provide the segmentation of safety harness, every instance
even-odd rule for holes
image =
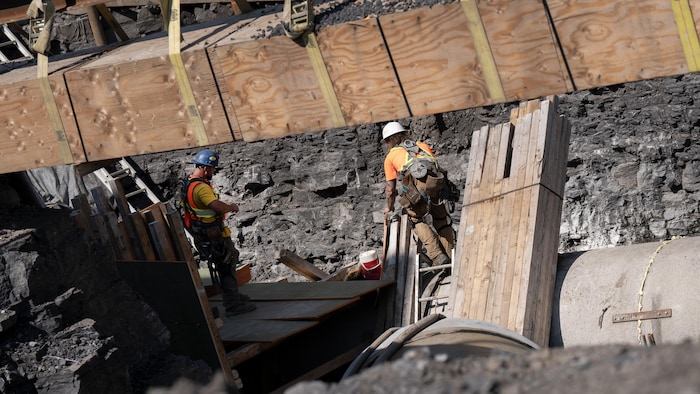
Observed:
[[[407,153],[405,162],[402,168],[399,172],[400,177],[402,177],[409,172],[415,179],[421,179],[430,174],[436,176],[439,171],[437,160],[431,153],[417,145],[413,140],[405,140],[400,145],[391,149],[399,149],[403,148]]]
[[[202,184],[211,185],[205,178],[188,178],[182,180],[181,197],[181,205],[183,208],[183,220],[186,228],[190,229],[193,223],[197,222],[202,223],[203,218],[204,219],[217,217],[218,213],[213,210],[208,208],[202,209],[196,206],[194,202],[194,190],[197,185]]]

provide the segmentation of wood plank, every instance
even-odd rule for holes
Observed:
[[[290,251],[286,249],[282,249],[275,252],[275,259],[287,266],[308,279],[312,281],[316,281],[323,280],[329,277],[329,274]]]
[[[583,89],[672,75],[687,73],[688,69],[670,1],[644,0],[632,0],[618,1],[594,0],[583,2],[574,2],[558,0],[547,2],[577,89]]]
[[[405,299],[412,299],[412,286],[407,282],[408,272],[413,270],[413,265],[417,262],[409,260],[409,254],[410,241],[412,237],[412,229],[408,215],[403,214],[401,218],[398,243],[398,258],[397,265],[396,288],[395,293],[397,297],[394,303],[394,316],[396,324],[399,325],[404,321],[404,313],[410,314],[411,307],[404,309]]]
[[[459,3],[444,5],[440,4],[393,14],[381,15],[379,19],[387,44],[389,52],[396,67],[411,113],[415,116],[446,112],[455,110],[492,104],[480,67],[472,39],[467,26],[467,19]],[[420,56],[416,56],[416,48],[420,48]]]
[[[224,324],[237,325],[245,320],[281,320],[298,321],[319,320],[332,313],[349,306],[358,301],[359,297],[354,298],[313,300],[267,301],[255,301],[257,309],[253,311],[240,315],[224,318]],[[219,310],[224,310],[222,301],[210,299],[210,305],[219,307]]]
[[[317,39],[344,117],[349,124],[375,123],[383,121],[408,117],[409,113],[395,73],[391,68],[385,66],[391,62],[376,18],[369,18],[364,20],[320,28]]]
[[[135,230],[137,234],[142,248],[144,253],[144,259],[147,261],[153,261],[157,260],[157,256],[152,243],[150,239],[149,232],[144,219],[140,212],[134,212],[129,214],[134,225]]]
[[[480,130],[475,130],[471,137],[471,147],[469,157],[461,210],[460,223],[456,243],[455,260],[452,275],[457,280],[454,280],[450,289],[450,303],[448,307],[449,312],[452,317],[463,317],[464,305],[466,294],[465,286],[468,282],[466,279],[468,274],[470,250],[471,246],[470,241],[474,231],[473,220],[474,213],[469,208],[476,170],[476,164],[479,153],[482,148],[480,144]]]
[[[323,95],[308,55],[307,50],[285,36],[276,36],[271,38],[237,43],[231,45],[217,46],[213,52],[218,59],[227,88],[231,95],[239,124],[245,141],[251,141],[334,128],[330,114],[323,99]]]
[[[245,320],[241,321],[236,324],[225,324],[229,318],[223,318],[224,324],[218,331],[221,338],[224,344],[241,343],[276,343],[319,324],[317,321],[295,321],[273,320]]]
[[[394,284],[394,280],[383,280],[372,281],[368,280],[358,281],[296,282],[270,283],[250,283],[240,286],[240,291],[257,301],[292,300],[337,299],[341,299],[359,297]]]
[[[543,2],[531,1],[496,0],[494,1],[478,1],[478,7],[503,87],[508,101],[524,100],[571,91],[571,83],[547,17]]]
[[[121,218],[124,228],[125,237],[128,240],[130,253],[131,254],[123,259],[133,260],[144,260],[146,257],[143,248],[141,244],[141,240],[136,230],[126,197],[125,196],[122,184],[119,180],[111,179],[108,182],[113,196],[117,206],[117,210]]]

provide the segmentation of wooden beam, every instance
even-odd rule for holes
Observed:
[[[285,249],[281,249],[275,253],[275,258],[282,263],[286,265],[305,277],[313,281],[318,281],[323,280],[329,277],[327,273],[290,251]]]
[[[99,46],[103,46],[107,44],[105,37],[104,30],[101,24],[98,11],[95,6],[90,6],[86,8],[86,11],[96,45]]]

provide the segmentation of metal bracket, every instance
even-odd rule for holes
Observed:
[[[613,323],[618,323],[634,321],[643,320],[663,318],[668,318],[672,317],[672,309],[662,309],[660,310],[656,310],[639,312],[622,314],[613,315]]]

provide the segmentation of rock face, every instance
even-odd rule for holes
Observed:
[[[559,253],[563,253],[662,240],[674,236],[699,234],[700,228],[698,205],[700,164],[698,124],[700,107],[694,98],[700,94],[700,74],[688,74],[673,78],[665,78],[578,92],[560,97],[559,113],[570,120],[572,127],[560,237]],[[220,153],[223,168],[214,178],[223,199],[239,203],[242,212],[228,219],[244,261],[252,263],[254,277],[262,281],[284,276],[295,278],[294,273],[275,263],[274,251],[281,248],[289,249],[331,273],[339,266],[356,260],[360,252],[372,249],[381,250],[384,185],[382,163],[385,152],[380,144],[380,123],[259,142],[226,144],[211,147]],[[466,177],[471,133],[483,126],[506,122],[515,103],[400,120],[412,130],[414,137],[430,143],[452,180],[463,190]],[[189,162],[198,149],[136,157],[136,161],[164,191],[165,198],[176,204],[179,197],[177,180],[191,170]],[[458,203],[452,216],[457,230],[461,209]]]
[[[117,274],[113,257],[105,246],[95,244],[74,226],[67,210],[39,210],[26,206],[20,211],[1,211],[0,216],[0,367],[0,392],[11,393],[32,392],[69,393],[83,392],[126,393],[158,377],[158,373],[152,373],[147,380],[132,382],[134,376],[140,376],[155,359],[166,365],[177,358],[167,354],[170,334],[157,315]],[[197,372],[185,373],[193,377],[202,375],[200,364]],[[212,377],[207,367],[203,382]]]

